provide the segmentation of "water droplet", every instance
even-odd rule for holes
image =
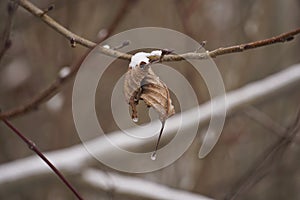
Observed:
[[[132,118],[133,122],[136,122],[134,123],[138,122],[138,118],[133,118],[133,120]]]
[[[59,76],[60,78],[64,78],[70,74],[71,70],[68,66],[64,67],[59,71]]]
[[[151,155],[151,160],[154,160],[152,161],[156,160],[156,152],[153,152]]]

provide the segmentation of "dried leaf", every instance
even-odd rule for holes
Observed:
[[[140,99],[140,96],[142,92],[141,84],[143,79],[145,78],[148,73],[148,70],[146,70],[140,67],[140,65],[137,67],[133,67],[135,68],[130,67],[125,75],[124,86],[124,94],[126,102],[129,104],[132,110],[132,118],[134,122],[137,122],[138,119],[136,107],[137,106]]]
[[[151,158],[155,160],[155,157],[158,146],[164,127],[166,119],[175,114],[175,110],[171,100],[170,95],[168,88],[165,83],[161,81],[157,75],[153,72],[150,66],[151,63],[159,62],[163,55],[167,54],[166,51],[153,51],[149,54],[143,52],[137,53],[135,58],[133,57],[128,70],[125,75],[124,88],[124,94],[126,102],[129,104],[132,110],[132,118],[135,123],[138,119],[136,106],[139,104],[139,100],[143,100],[147,106],[154,108],[158,112],[160,121],[162,122],[162,126],[157,143],[155,151]],[[159,60],[154,59],[159,52],[160,52],[160,56]]]
[[[167,88],[166,84],[161,81],[158,76],[154,73],[150,67],[149,66],[148,73],[146,76],[142,81],[141,85],[142,91],[140,97],[148,106],[152,107],[158,112],[160,120],[163,122],[175,113],[174,107],[171,100],[168,88]]]

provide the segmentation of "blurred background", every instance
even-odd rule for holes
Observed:
[[[168,28],[185,33],[197,41],[207,41],[205,48],[209,50],[264,39],[300,27],[300,0],[254,0],[244,1],[238,0],[216,1],[202,0],[170,0],[160,1],[132,0],[116,1],[98,0],[56,0],[32,0],[31,2],[43,9],[52,4],[56,7],[48,14],[68,29],[77,34],[92,41],[100,41],[106,33],[114,34],[133,28],[148,26]],[[171,165],[158,171],[144,174],[122,174],[161,184],[173,188],[203,195],[217,199],[224,199],[236,189],[244,176],[255,164],[262,153],[278,139],[276,134],[248,116],[242,109],[227,117],[222,136],[213,150],[205,159],[199,160],[198,155],[203,127],[199,128],[198,135],[194,142],[181,158]],[[87,49],[79,45],[74,48],[70,47],[70,42],[20,6],[15,15],[10,36],[12,43],[0,62],[0,106],[3,111],[9,110],[28,101],[56,79],[62,68],[68,67],[77,62]],[[43,152],[52,151],[70,147],[81,143],[75,128],[72,115],[72,93],[73,79],[63,86],[59,93],[33,111],[13,118],[12,122],[39,146]],[[300,62],[300,38],[296,37],[292,42],[278,44],[234,54],[223,55],[214,59],[222,75],[227,92],[236,89],[248,83],[259,80]],[[300,199],[299,147],[295,141],[265,169],[265,173],[236,199]],[[46,175],[0,185],[0,199],[76,199],[53,173]],[[299,87],[294,87],[279,95],[275,95],[253,106],[262,115],[267,115],[280,127],[289,127],[294,121],[300,101]],[[24,143],[13,134],[4,124],[0,122],[0,165],[33,155]],[[121,194],[113,190],[107,191],[87,185],[77,174],[67,176],[78,190],[88,199],[149,199],[126,194]],[[184,63],[172,63],[191,83],[197,93],[199,102],[204,103],[210,99],[203,81]],[[111,117],[110,107],[105,96],[111,92],[112,87],[102,87],[102,91],[97,93],[96,99],[101,105],[96,106],[98,112]],[[113,67],[106,72],[108,81],[115,82],[119,76],[126,72],[128,61],[123,60],[114,63]],[[3,31],[7,20],[7,0],[1,0],[0,5],[0,27]],[[109,117],[104,119],[105,131],[110,132],[118,130],[117,124]],[[94,160],[92,166],[106,172],[121,173],[109,168]]]

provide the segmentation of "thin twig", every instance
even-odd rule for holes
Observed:
[[[278,36],[267,39],[235,46],[217,49],[212,51],[208,51],[205,53],[188,53],[180,55],[169,55],[164,57],[163,61],[177,61],[187,59],[205,59],[209,57],[216,57],[222,55],[231,53],[240,52],[247,50],[281,42],[284,42],[292,40],[294,36],[300,33],[300,29],[296,29],[296,30],[282,34]],[[81,37],[73,33],[67,29],[62,26],[51,18],[43,11],[38,8],[26,0],[20,0],[18,3],[24,8],[39,18],[55,30],[70,40],[89,48],[92,48],[96,46],[96,43],[92,42]],[[58,79],[47,88],[34,98],[27,104],[23,106],[16,112],[11,112],[10,117],[19,114],[23,114],[29,111],[38,106],[43,102],[54,94],[61,86],[65,82],[74,74],[75,74],[85,56],[83,56],[81,60],[73,67],[71,72],[69,76],[62,78]],[[32,141],[29,140],[11,124],[4,118],[10,116],[8,111],[8,115],[4,113],[0,116],[4,123],[14,131],[22,140],[28,144],[29,148],[35,152],[40,158],[44,160],[66,185],[71,189],[78,199],[83,199],[78,193],[64,177],[43,154],[39,150]],[[99,51],[109,56],[118,57],[123,59],[130,60],[131,55],[110,49],[99,47]],[[263,163],[271,156],[284,146],[289,143],[297,131],[294,131],[289,140],[281,138],[280,143],[276,144],[276,148],[273,148],[268,154],[265,159],[262,163]]]
[[[73,41],[78,44],[80,44],[86,47],[90,48],[94,48],[97,44],[97,43],[90,41],[75,34],[64,27],[50,17],[46,14],[45,14],[43,10],[40,9],[27,0],[21,0],[17,3],[21,6],[44,22],[50,27],[67,38],[68,40]],[[98,50],[104,54],[115,57],[119,57],[125,59],[130,60],[131,56],[131,55],[117,51],[115,51],[110,49],[104,48],[100,46]]]
[[[233,53],[242,52],[247,50],[269,45],[282,42],[291,41],[295,35],[300,34],[300,28],[299,28],[292,31],[284,33],[274,37],[266,39],[248,43],[217,49],[203,53],[197,53],[193,52],[177,55],[166,55],[161,61],[179,61],[187,59],[206,59],[210,57],[214,58],[218,56]],[[89,48],[94,48],[96,45],[96,43],[92,42],[77,35],[67,29],[58,23],[46,14],[42,15],[43,11],[37,7],[27,0],[20,0],[19,5],[21,6],[47,24],[52,28],[70,40],[74,39],[77,43]],[[132,55],[120,52],[115,50],[104,48],[100,46],[96,48],[102,53],[109,56],[116,57],[121,59],[130,60]]]
[[[11,118],[15,116],[19,116],[27,113],[33,110],[37,110],[40,105],[48,100],[53,96],[61,89],[63,85],[75,75],[79,68],[81,64],[84,60],[85,58],[91,50],[90,48],[80,59],[77,63],[76,63],[70,68],[70,72],[67,76],[63,77],[59,77],[47,87],[39,93],[32,98],[27,102],[21,105],[10,110],[1,112],[0,115],[0,120],[7,119]]]
[[[186,59],[206,59],[210,57],[215,57],[226,54],[245,51],[246,50],[260,47],[276,43],[282,42],[289,41],[296,35],[300,33],[300,28],[295,30],[267,39],[249,43],[234,46],[223,48],[219,48],[212,51],[208,51],[204,53],[200,53],[192,52],[179,55],[166,55],[161,61],[178,61]],[[59,80],[55,81],[29,101],[29,102],[11,110],[0,113],[0,119],[7,118],[11,118],[19,115],[24,114],[35,109],[41,104],[57,93],[58,89],[62,87],[77,71],[81,64],[77,64],[71,69],[71,73],[65,77],[63,81]],[[96,46],[96,43],[92,42],[77,35],[68,30],[62,26],[46,14],[44,14],[44,11],[38,8],[27,0],[21,0],[17,3],[24,8],[47,24],[55,30],[70,40],[89,48],[92,48]],[[122,59],[130,60],[132,55],[124,53],[111,49],[104,48],[100,46],[96,48],[98,48],[100,52],[113,57],[118,57]],[[122,19],[120,18],[117,16],[118,19]]]
[[[287,129],[286,133],[286,137],[282,137],[279,139],[259,156],[252,166],[244,176],[239,180],[237,185],[233,187],[233,188],[228,194],[225,198],[227,200],[233,200],[240,196],[257,183],[264,176],[268,173],[268,169],[272,164],[275,159],[280,155],[285,152],[287,148],[293,141],[293,140],[299,131],[300,125],[300,109],[299,109],[295,120],[291,126]]]
[[[33,151],[42,159],[63,182],[74,194],[79,200],[83,200],[83,199],[77,190],[73,187],[59,170],[49,161],[39,149],[36,145],[35,143],[30,140],[22,133],[12,124],[7,120],[5,119],[1,120],[20,138],[27,144],[29,149]]]
[[[5,118],[9,119],[13,117],[23,115],[29,112],[37,109],[40,105],[48,100],[52,97],[58,92],[59,92],[63,85],[69,81],[76,73],[80,67],[82,62],[92,49],[93,48],[89,48],[85,54],[70,68],[70,72],[67,76],[63,77],[59,77],[51,83],[43,90],[32,98],[27,102],[17,107],[13,108],[10,110],[1,112],[0,115],[0,120]],[[121,7],[112,23],[108,28],[108,36],[112,34],[113,31],[120,23],[128,10],[132,0],[126,0]],[[101,43],[105,38],[100,39],[97,43]],[[46,13],[43,11],[43,17],[47,17]],[[73,38],[71,38],[71,41],[73,41]]]

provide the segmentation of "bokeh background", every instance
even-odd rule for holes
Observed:
[[[74,33],[94,41],[99,41],[107,29],[114,34],[133,28],[148,26],[168,28],[182,32],[199,41],[207,41],[205,48],[209,50],[248,42],[266,38],[300,27],[300,0],[252,0],[246,1],[238,0],[216,1],[202,0],[168,0],[162,1],[130,0],[126,1],[90,0],[83,1],[77,0],[33,0],[34,4],[41,8],[47,8],[51,3],[56,7],[48,14]],[[227,118],[221,138],[209,156],[201,160],[197,156],[200,145],[202,129],[206,127],[200,127],[196,140],[184,155],[173,164],[161,170],[145,174],[124,174],[128,176],[134,176],[174,188],[204,195],[217,199],[223,199],[238,185],[240,180],[253,165],[266,148],[274,143],[279,138],[275,134],[247,116],[241,109]],[[72,49],[69,41],[26,11],[20,7],[15,16],[11,34],[12,45],[8,50],[0,63],[0,108],[5,111],[22,104],[27,101],[57,78],[59,72],[62,68],[76,63],[87,49],[79,45]],[[13,123],[38,145],[43,152],[66,148],[81,142],[75,129],[72,114],[72,91],[73,81],[69,81],[58,94],[32,112],[12,119]],[[214,59],[222,75],[227,92],[236,89],[246,84],[263,78],[300,62],[300,38],[296,37],[292,42],[269,46],[240,53],[225,55]],[[241,195],[237,199],[300,199],[299,146],[294,142],[281,156],[277,157],[268,168],[266,175]],[[75,199],[54,174],[44,176],[1,185],[0,190],[0,199]],[[254,107],[262,113],[267,115],[280,126],[287,127],[291,125],[299,108],[300,96],[299,87],[295,87],[279,95],[275,95]],[[33,155],[23,142],[1,123],[0,128],[0,165]],[[105,191],[88,186],[78,175],[67,176],[87,199],[144,199],[112,191]],[[198,95],[199,103],[207,102],[209,98],[205,84],[185,63],[173,63],[190,81]],[[107,86],[97,93],[97,112],[109,116],[111,111],[104,93],[110,93],[111,87]],[[107,73],[107,81],[113,81],[127,70],[128,61],[118,61]],[[1,0],[0,5],[0,27],[2,32],[7,18],[6,6],[9,0]],[[113,120],[107,117],[103,123],[107,132],[118,130]],[[120,173],[95,161],[92,166],[108,172]],[[112,28],[117,15],[122,17]]]

